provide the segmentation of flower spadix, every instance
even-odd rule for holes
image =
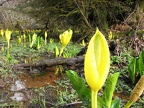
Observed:
[[[107,77],[109,71],[110,63],[110,54],[107,41],[106,40],[103,34],[97,29],[95,34],[94,35],[91,39],[89,43],[87,51],[85,57],[84,65],[85,77],[88,84],[92,90],[97,91],[102,87]]]
[[[59,36],[60,40],[62,44],[62,49],[61,47],[60,56],[63,52],[63,50],[69,42],[72,36],[73,32],[71,29],[69,29],[67,30],[61,34]]]

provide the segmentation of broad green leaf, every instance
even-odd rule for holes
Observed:
[[[91,98],[91,91],[88,89],[84,79],[79,77],[77,73],[77,72],[71,70],[67,70],[69,71],[66,71],[66,73],[71,82],[73,87],[76,91],[78,94],[80,98],[83,102],[84,105],[89,105],[89,102]],[[104,102],[101,97],[98,96],[98,108],[102,108],[102,107],[104,104]]]
[[[119,76],[119,73],[113,73],[115,74],[111,74],[108,78],[106,84],[106,88],[105,86],[103,98],[106,106],[109,108],[111,107],[111,105],[113,93],[115,89],[116,83]]]
[[[66,71],[66,73],[71,82],[73,87],[77,92],[80,98],[83,102],[83,103],[87,102],[86,103],[92,98],[90,98],[91,96],[91,92],[87,87],[85,82],[83,78],[80,78],[76,72],[71,70],[67,70],[69,71]]]
[[[138,68],[139,64],[138,66],[139,59],[137,58],[133,58],[129,64],[128,67],[128,73],[129,77],[133,84],[135,81],[137,72],[140,70]]]
[[[120,100],[121,99],[117,98],[116,99],[112,101],[111,108],[120,108]]]
[[[139,65],[140,76],[144,75],[144,51],[141,51],[139,58],[139,63],[138,61]]]

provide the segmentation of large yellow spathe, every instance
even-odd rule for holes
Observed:
[[[87,51],[85,57],[84,65],[85,77],[88,84],[93,91],[99,91],[100,89],[103,85],[107,77],[109,71],[110,65],[110,54],[107,42],[103,34],[97,29],[95,34],[94,35],[91,39],[89,43]]]

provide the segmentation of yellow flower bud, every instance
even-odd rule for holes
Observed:
[[[55,46],[55,51],[54,51],[55,53],[55,57],[58,57],[59,53],[59,50],[57,46]]]
[[[61,34],[60,35],[59,37],[62,44],[62,46],[66,46],[69,42],[71,38],[73,33],[71,29],[68,30]]]
[[[7,29],[5,32],[5,38],[8,44],[8,50],[10,47],[10,40],[12,32],[13,31],[11,31]]]
[[[13,32],[7,29],[5,32],[5,35],[6,41],[10,41],[11,35],[12,33]]]
[[[109,71],[110,65],[110,54],[108,44],[103,34],[97,29],[96,32],[90,41],[88,47],[85,57],[84,67],[85,75],[86,80],[88,84],[91,88],[92,89],[96,91],[98,91],[103,85],[107,77]]]
[[[62,48],[61,49],[59,57],[60,55],[61,57],[61,53],[62,54],[64,49],[69,42],[72,36],[73,32],[71,29],[68,29],[68,30],[61,34],[60,35],[59,37],[62,44]]]
[[[33,45],[36,40],[37,36],[37,34],[35,32],[32,37],[32,41],[30,45],[30,47],[31,49]]]
[[[1,47],[1,52],[4,52],[5,48],[4,50],[4,46]]]
[[[21,44],[22,40],[21,36],[18,36],[17,43],[20,44]]]
[[[110,31],[108,36],[111,41],[113,38],[112,32]]]
[[[45,38],[47,38],[47,34],[46,30],[44,34]]]
[[[4,30],[2,28],[0,31],[0,34],[3,38],[4,34]]]
[[[100,89],[103,85],[107,77],[109,71],[110,65],[110,54],[107,41],[106,40],[103,34],[97,29],[96,32],[90,41],[88,47],[85,57],[84,66],[85,75],[86,81],[90,87],[91,89],[91,93],[92,103],[91,107],[93,108],[97,108],[97,94]]]
[[[23,34],[23,41],[25,44],[26,40],[26,36],[27,35]]]
[[[85,47],[86,45],[84,40],[82,40],[82,46]]]
[[[45,43],[46,45],[47,39],[46,41],[47,37],[47,33],[46,30],[44,34],[45,39]]]

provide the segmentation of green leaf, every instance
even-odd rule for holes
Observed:
[[[84,79],[79,77],[77,73],[75,71],[69,70],[67,71],[66,72],[66,73],[71,82],[73,87],[77,92],[80,98],[83,102],[84,104],[89,103],[89,101],[91,98],[91,92],[87,87]]]
[[[12,59],[10,53],[10,49],[7,49],[6,52],[6,58],[10,61]]]
[[[103,108],[104,104],[104,103],[103,99],[99,96],[97,96],[97,98],[98,104],[97,102],[98,108]]]
[[[111,108],[120,108],[120,100],[121,99],[117,98],[116,99],[112,101]]]
[[[139,58],[139,62],[137,63],[139,63],[139,67],[140,75],[141,77],[144,73],[144,51],[141,51]]]
[[[89,88],[88,90],[86,83],[84,79],[79,77],[77,73],[77,72],[71,70],[67,70],[69,71],[66,71],[66,73],[71,82],[73,87],[76,91],[78,94],[80,98],[83,102],[84,105],[91,105],[89,104],[90,102],[91,96],[91,92]],[[98,108],[102,108],[102,107],[104,104],[104,102],[101,97],[98,96],[97,98],[98,102]]]
[[[103,98],[106,106],[109,108],[111,107],[112,98],[113,94],[116,84],[117,80],[119,76],[119,73],[113,73],[115,74],[111,74],[108,78],[106,84],[106,88],[105,86]]]
[[[133,84],[135,81],[136,77],[138,70],[139,72],[138,66],[139,68],[139,64],[138,61],[139,63],[139,58],[133,58],[129,64],[128,67],[128,73],[129,77]]]

